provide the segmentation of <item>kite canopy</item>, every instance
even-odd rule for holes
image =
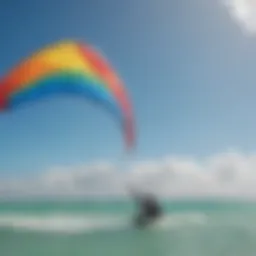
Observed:
[[[90,46],[86,44],[74,41],[62,41],[42,49],[35,53],[15,67],[0,80],[0,110],[15,109],[23,103],[37,100],[44,97],[62,93],[81,96],[87,100],[92,100],[100,104],[113,113],[115,117],[121,125],[126,142],[127,147],[130,148],[134,145],[135,138],[134,131],[134,123],[131,105],[124,87],[121,81],[116,73],[102,55]]]

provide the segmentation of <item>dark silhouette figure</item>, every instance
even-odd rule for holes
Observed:
[[[161,208],[155,197],[151,195],[144,195],[140,196],[136,196],[135,199],[137,203],[139,208],[139,212],[137,216],[135,216],[134,222],[135,226],[139,228],[143,228],[153,223],[161,217],[163,213]]]

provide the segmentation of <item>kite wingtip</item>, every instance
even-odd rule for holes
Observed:
[[[6,94],[4,88],[4,84],[0,82],[0,111],[3,111],[6,107]]]

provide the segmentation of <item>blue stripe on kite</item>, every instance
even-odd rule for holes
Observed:
[[[11,108],[16,108],[21,105],[27,103],[35,101],[51,96],[59,94],[71,94],[84,97],[95,102],[103,105],[115,116],[120,120],[123,120],[121,112],[119,107],[116,101],[106,88],[102,86],[102,83],[87,79],[83,75],[79,74],[72,74],[65,73],[61,74],[56,74],[48,77],[42,80],[38,81],[34,84],[25,88],[14,94],[9,98],[8,107]]]

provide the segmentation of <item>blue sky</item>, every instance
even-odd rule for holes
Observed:
[[[138,136],[137,148],[134,157],[138,159],[149,159],[169,155],[181,155],[204,156],[224,151],[231,147],[235,147],[245,151],[254,151],[256,143],[255,97],[256,93],[256,42],[254,38],[245,36],[242,30],[230,16],[227,9],[220,1],[150,0],[66,1],[48,0],[42,1],[26,0],[18,2],[12,0],[0,3],[1,56],[0,75],[4,75],[16,63],[34,51],[48,44],[62,39],[71,38],[83,40],[96,46],[102,50],[122,77],[126,85],[134,107]],[[56,165],[69,165],[85,163],[99,159],[117,160],[123,151],[122,137],[115,122],[100,108],[96,108],[88,103],[69,99],[55,99],[0,115],[0,165],[1,175],[22,174],[29,172],[39,172]]]

